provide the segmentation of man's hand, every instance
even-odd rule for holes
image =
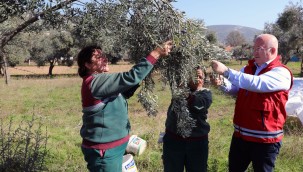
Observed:
[[[217,86],[221,86],[223,84],[224,80],[222,75],[214,74],[216,75],[211,75],[210,77],[210,81],[212,85]]]
[[[224,72],[229,70],[228,69],[223,63],[222,63],[218,61],[214,60],[212,60],[211,65],[214,72],[218,74],[223,75]]]

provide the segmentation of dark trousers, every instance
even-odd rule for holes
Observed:
[[[231,143],[229,155],[229,171],[232,172],[244,172],[248,167],[251,161],[254,171],[255,172],[272,172],[275,165],[275,161],[277,156],[279,153],[280,148],[282,144],[281,142],[273,143],[263,143],[251,142],[240,139],[242,138],[233,137]]]
[[[163,156],[164,172],[183,172],[185,167],[187,172],[206,172],[207,170],[208,148],[208,138],[206,137],[205,139],[197,141],[191,141],[177,140],[173,138],[170,135],[166,134],[165,135],[163,139]]]

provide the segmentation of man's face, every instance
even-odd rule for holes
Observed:
[[[272,47],[267,47],[263,40],[261,39],[257,39],[254,44],[254,51],[253,53],[255,61],[259,66],[270,60],[272,53]]]

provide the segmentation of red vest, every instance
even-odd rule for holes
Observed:
[[[235,136],[240,137],[248,141],[264,143],[272,143],[279,142],[283,137],[283,126],[286,120],[286,114],[285,105],[288,99],[288,94],[289,90],[284,90],[273,92],[266,93],[262,93],[252,92],[244,89],[240,89],[238,93],[236,102],[234,118]],[[292,74],[290,70],[284,65],[279,61],[279,56],[274,60],[266,67],[260,71],[259,76],[269,71],[275,67],[283,67],[289,70],[292,79]],[[244,71],[245,73],[254,75],[256,68],[254,60],[250,60],[248,65],[245,67]],[[291,87],[293,82],[291,81]]]

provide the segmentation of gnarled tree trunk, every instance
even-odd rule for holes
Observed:
[[[50,63],[48,75],[51,76],[53,75],[53,69],[55,66],[55,64],[59,61],[57,60],[59,59],[55,58],[47,61]]]
[[[9,74],[9,73],[7,69],[7,61],[4,51],[3,47],[1,47],[0,50],[0,58],[1,68],[2,68],[5,79],[5,83],[8,84],[9,82],[9,77],[10,79]]]

